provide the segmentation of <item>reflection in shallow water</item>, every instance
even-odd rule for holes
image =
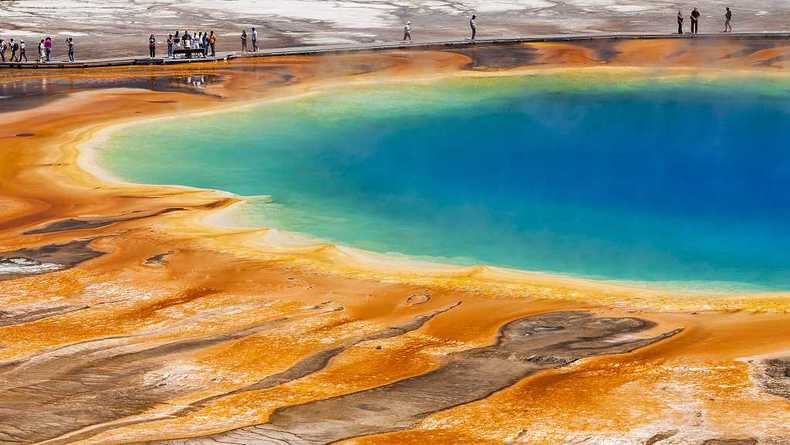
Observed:
[[[88,77],[40,77],[0,82],[0,112],[14,111],[33,108],[63,96],[68,93],[83,90],[109,88],[134,88],[165,92],[183,92],[203,94],[203,90],[206,86],[221,83],[225,77],[219,74],[206,74],[198,73],[186,75],[147,76],[116,78]]]

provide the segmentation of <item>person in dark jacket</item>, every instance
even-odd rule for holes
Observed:
[[[156,54],[156,39],[154,35],[155,34],[150,34],[149,39],[149,54],[150,58],[155,58]]]
[[[732,21],[732,12],[728,6],[726,9],[725,15],[725,19],[724,32],[732,32],[731,19]]]
[[[701,15],[698,9],[694,8],[691,13],[691,33],[695,35],[698,34],[699,30],[699,19]]]
[[[75,62],[75,49],[73,39],[74,38],[68,37],[65,42],[67,47],[68,58],[71,63]]]

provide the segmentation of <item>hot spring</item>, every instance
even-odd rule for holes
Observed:
[[[272,200],[253,199],[243,214],[249,221],[361,248],[463,264],[484,264],[594,278],[717,289],[790,289],[790,81],[774,77],[709,77],[648,75],[626,79],[578,73],[555,75],[463,79],[348,87],[324,91],[310,96],[209,115],[188,115],[118,128],[100,152],[100,164],[127,181],[221,189],[245,196],[268,195]]]

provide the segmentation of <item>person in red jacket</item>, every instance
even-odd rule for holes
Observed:
[[[53,46],[51,37],[47,36],[44,41],[46,62],[50,62],[51,61],[52,53],[52,48]]]

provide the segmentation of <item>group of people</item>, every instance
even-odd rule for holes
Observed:
[[[180,45],[184,48],[203,48],[203,56],[206,57],[209,49],[212,57],[215,56],[215,48],[216,38],[213,31],[209,34],[203,33],[189,34],[185,31],[180,38]],[[242,52],[258,52],[258,35],[256,28],[252,27],[249,33],[244,28],[240,36]],[[690,14],[691,34],[698,34],[701,14],[698,8],[694,8]],[[470,33],[469,40],[474,41],[477,36],[477,15],[471,15],[469,22]],[[174,35],[168,36],[168,57],[173,57],[173,46],[179,44],[179,32]],[[407,21],[403,28],[403,41],[412,42],[412,21]],[[725,14],[724,32],[732,32],[732,12],[727,6]],[[685,19],[680,10],[677,17],[678,33],[683,35],[683,27]],[[151,57],[155,57],[155,38],[153,34],[149,38]]]
[[[217,36],[214,31],[206,32],[182,32],[176,30],[175,34],[169,34],[167,40],[167,58],[174,58],[177,49],[192,50],[185,52],[190,56],[195,49],[204,57],[216,57],[216,50]],[[16,41],[12,38],[8,40],[0,39],[0,62],[28,62],[26,45],[24,40]],[[258,52],[258,31],[253,27],[248,34],[246,29],[242,30],[240,37],[242,52]],[[38,45],[38,62],[52,62],[53,44],[53,39],[48,36],[40,41]],[[697,7],[690,12],[690,32],[693,36],[699,33],[699,23],[701,14]],[[73,38],[69,37],[64,40],[69,62],[75,62],[75,46]],[[727,6],[724,16],[724,32],[732,32],[732,23],[733,13]],[[475,41],[477,34],[476,14],[469,18],[470,35],[469,39]],[[156,58],[157,41],[154,34],[149,35],[149,57]],[[410,20],[403,26],[403,41],[412,41],[412,24]],[[677,19],[678,29],[678,34],[683,34],[685,19],[681,11],[678,11]]]
[[[699,23],[701,15],[700,11],[695,6],[690,14],[690,27],[691,25],[690,33],[694,35],[699,34]],[[731,9],[726,7],[724,18],[724,33],[732,32],[732,24],[731,24],[733,16]],[[678,34],[683,34],[684,17],[681,11],[678,11],[677,19],[678,29]]]
[[[0,38],[0,62],[15,62],[19,63],[29,61],[27,54],[27,47],[24,40],[16,41],[12,38],[7,41]],[[53,46],[53,39],[48,36],[40,40],[38,47],[38,63],[52,62]],[[69,62],[75,62],[75,45],[72,37],[68,37],[64,40]]]
[[[701,16],[699,9],[695,7],[690,14],[690,22],[691,26],[690,33],[695,35],[699,33],[699,23]],[[726,7],[724,18],[724,28],[723,32],[728,33],[733,31],[732,24],[733,13],[729,7]],[[476,39],[477,31],[476,15],[472,15],[469,20],[469,25],[471,34],[469,39],[473,41]],[[412,37],[411,33],[412,29],[412,25],[411,21],[407,21],[403,28],[403,41],[412,41]],[[677,19],[678,27],[678,34],[683,34],[683,27],[685,19],[681,11],[678,11]]]
[[[247,33],[246,29],[243,29],[240,37],[241,41],[241,48],[242,52],[247,52],[251,50],[253,52],[258,52],[258,34],[256,28],[252,26],[250,34]],[[248,44],[248,38],[251,42],[251,48]]]
[[[189,57],[193,51],[197,50],[203,57],[216,57],[216,46],[218,39],[214,31],[204,32],[189,32],[185,30],[182,34],[177,30],[174,34],[169,34],[166,42],[167,48],[167,58],[174,58],[178,49],[186,50],[187,57]],[[246,29],[242,30],[241,37],[241,52],[258,51],[258,34],[254,26],[248,34]],[[149,34],[149,55],[151,59],[156,57],[157,40],[155,34]],[[251,49],[248,44],[248,40],[251,40]]]
[[[405,41],[412,42],[412,34],[411,36],[412,25],[411,21],[407,21],[403,29],[404,32],[402,41],[407,42]],[[473,41],[476,39],[477,31],[476,19],[476,15],[472,15],[470,18],[469,23],[471,34],[469,39]]]
[[[166,42],[168,58],[174,58],[177,49],[191,50],[199,52],[204,58],[209,56],[214,57],[216,54],[216,49],[217,37],[214,31],[206,32],[194,32],[190,33],[186,30],[182,33],[178,30],[173,34],[169,34]],[[149,35],[149,55],[152,59],[156,57],[156,46],[157,42],[154,34]],[[191,56],[192,51],[188,51],[186,55]]]

